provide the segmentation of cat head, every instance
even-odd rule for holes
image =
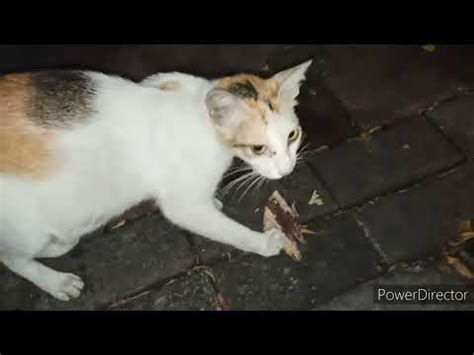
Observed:
[[[210,116],[222,141],[232,150],[233,154],[247,163],[259,174],[270,179],[279,179],[291,173],[296,165],[297,151],[302,141],[302,130],[294,110],[299,92],[299,88],[307,70],[313,61],[310,60],[295,67],[282,71],[267,79],[251,75],[244,74],[223,78],[217,81],[217,85],[206,95],[206,105]]]

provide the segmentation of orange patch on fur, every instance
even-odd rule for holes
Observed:
[[[10,174],[24,177],[37,178],[41,178],[47,176],[54,168],[54,164],[51,153],[52,132],[40,127],[34,125],[27,115],[29,101],[32,95],[31,78],[26,74],[13,74],[0,77],[0,174]]]
[[[160,84],[158,88],[161,90],[166,91],[173,91],[178,89],[179,87],[179,83],[176,81],[167,81],[161,84]]]
[[[278,112],[281,110],[281,104],[278,98],[279,84],[274,78],[264,79],[254,75],[246,74],[238,74],[238,75],[222,78],[218,80],[218,88],[227,89],[235,84],[244,84],[247,82],[251,83],[258,93],[258,101],[252,100],[245,100],[250,104],[252,109],[257,109],[261,110],[270,103],[273,109]]]

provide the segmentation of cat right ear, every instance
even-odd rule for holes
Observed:
[[[221,124],[224,119],[229,116],[232,110],[238,103],[238,99],[232,94],[225,90],[221,89],[212,89],[207,95],[205,100],[207,109],[210,116],[216,123]]]

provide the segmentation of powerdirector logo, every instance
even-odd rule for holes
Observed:
[[[474,285],[388,285],[374,285],[374,302],[382,304],[461,304],[474,303]]]

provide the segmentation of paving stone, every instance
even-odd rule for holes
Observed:
[[[453,139],[456,144],[470,157],[474,156],[474,95],[471,94],[460,97],[439,106],[432,110],[427,112],[427,116],[434,118],[444,132]]]
[[[318,147],[322,145],[332,145],[352,135],[352,130],[348,120],[348,112],[336,96],[328,88],[324,81],[323,76],[324,65],[321,50],[322,46],[310,45],[293,45],[289,46],[277,46],[270,55],[268,61],[269,72],[273,74],[279,71],[302,63],[313,58],[313,63],[306,73],[306,78],[301,87],[298,99],[299,105],[295,108],[306,136],[306,141],[311,143],[314,148]]]
[[[378,131],[365,138],[351,141],[336,147],[322,151],[314,156],[309,162],[316,171],[338,203],[344,207],[358,204],[385,192],[400,187],[423,177],[448,168],[461,161],[462,157],[450,143],[422,116],[418,116],[409,120],[405,120],[385,131]]]
[[[348,119],[348,113],[333,93],[321,82],[307,82],[301,88],[300,94],[298,98],[299,103],[295,110],[298,116],[305,135],[304,144],[310,143],[312,148],[317,148],[325,145],[331,146],[344,140],[354,134]]]
[[[470,162],[448,174],[423,183],[419,186],[380,199],[371,204],[365,205],[358,213],[360,220],[369,228],[373,238],[378,242],[382,250],[394,261],[418,259],[432,255],[440,255],[442,243],[459,232],[461,221],[473,219],[474,213],[474,163]]]
[[[208,265],[225,260],[229,261],[243,253],[241,251],[230,246],[217,242],[215,242],[209,239],[194,234],[190,235],[191,241],[196,258],[197,263],[201,265]]]
[[[130,208],[123,213],[119,216],[115,218],[108,222],[104,229],[107,232],[125,224],[140,218],[154,213],[159,211],[159,207],[154,200],[146,200]]]
[[[434,262],[419,262],[415,265],[407,267],[399,267],[393,272],[367,282],[335,298],[326,304],[316,307],[315,310],[383,310],[387,311],[394,310],[457,310],[474,310],[474,303],[470,303],[462,304],[458,303],[432,304],[396,304],[374,303],[374,290],[377,285],[390,285],[413,286],[419,287],[428,290],[432,285],[445,287],[447,291],[451,285],[464,286],[466,290],[470,290],[464,282],[447,267],[441,263],[433,261]]]
[[[78,299],[68,302],[58,301],[47,295],[8,271],[4,270],[1,283],[8,286],[2,288],[7,296],[11,293],[12,297],[0,297],[0,309],[93,309],[152,283],[170,277],[191,267],[193,262],[193,258],[183,231],[167,222],[160,214],[153,214],[114,230],[105,235],[95,236],[84,240],[69,253],[61,258],[40,260],[58,271],[75,273],[85,281],[85,288],[82,295]]]
[[[149,290],[136,295],[132,298],[110,306],[109,309],[118,310],[219,310],[219,299],[217,294],[210,282],[209,276],[203,272],[199,271],[171,281],[159,290]]]
[[[302,246],[302,261],[297,263],[285,254],[270,258],[265,258],[253,255],[247,255],[226,263],[218,264],[212,268],[217,281],[218,289],[229,309],[234,310],[303,310],[312,308],[318,304],[329,301],[332,297],[358,284],[376,276],[379,262],[378,256],[355,221],[346,215],[340,215],[332,220],[319,223],[309,223],[312,230],[320,231],[321,235],[309,237],[307,244]]]
[[[217,194],[224,204],[223,212],[230,217],[254,230],[261,231],[263,227],[262,223],[263,217],[263,207],[273,191],[278,190],[290,205],[294,203],[302,221],[307,221],[314,217],[322,216],[335,211],[337,207],[334,203],[332,198],[326,191],[323,186],[310,170],[308,166],[303,163],[297,167],[295,171],[287,177],[277,181],[268,180],[263,187],[254,192],[253,188],[249,191],[240,199],[250,182],[240,189],[237,187],[230,190],[222,200],[221,194]],[[234,257],[236,253],[235,249],[208,240],[197,236],[192,236],[196,249],[200,254],[201,262],[206,264],[217,258],[225,258]],[[323,205],[309,204],[314,191],[317,191],[322,201]]]
[[[326,80],[328,86],[344,104],[352,116],[364,130],[389,122],[397,118],[411,116],[443,99],[460,94],[460,89],[474,88],[474,46],[459,46],[439,45],[434,52],[427,52],[419,46],[371,45],[330,45],[324,47],[325,57],[324,66],[327,73]]]

